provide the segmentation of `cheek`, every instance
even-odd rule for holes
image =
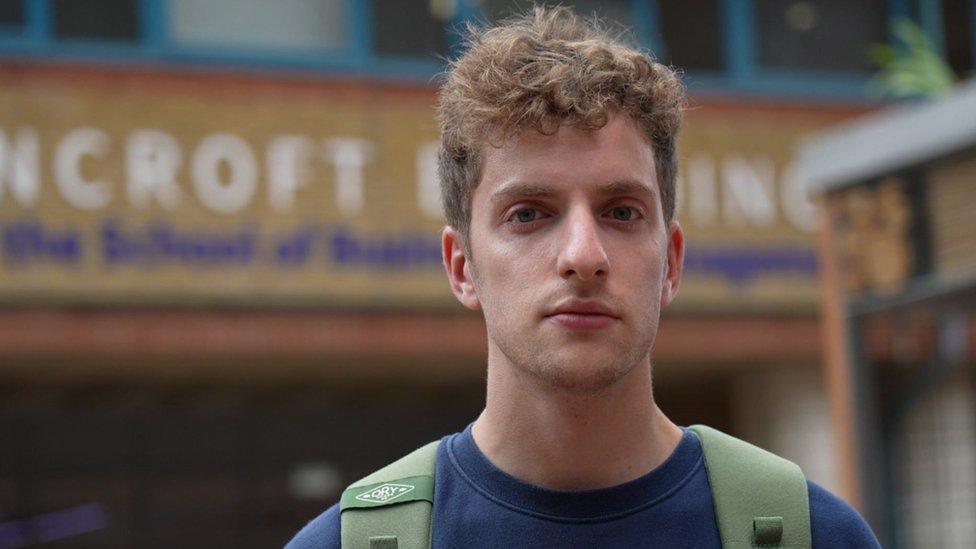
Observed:
[[[630,282],[642,287],[658,284],[663,279],[667,263],[665,253],[660,251],[657,243],[648,243],[640,247],[632,246],[616,250],[618,259],[616,263],[618,276],[626,279]],[[611,264],[611,274],[614,268]]]
[[[486,310],[486,315],[496,318],[512,318],[532,313],[534,300],[542,297],[547,286],[546,281],[540,277],[540,266],[538,261],[531,261],[531,253],[524,257],[505,253],[486,253],[480,257],[478,273],[474,278],[479,297]]]

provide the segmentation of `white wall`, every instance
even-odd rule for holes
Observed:
[[[817,365],[783,365],[743,373],[737,376],[732,385],[733,422],[738,432],[748,441],[796,463],[802,468],[808,479],[835,493],[839,484],[835,454],[834,436],[822,374]]]

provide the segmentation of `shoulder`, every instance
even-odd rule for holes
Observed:
[[[400,478],[422,474],[428,474],[427,470],[434,472],[435,458],[441,445],[440,440],[429,443],[352,484],[351,486],[363,486],[370,483],[385,482]],[[337,503],[311,521],[286,545],[286,549],[325,548],[339,548],[341,543],[341,530],[340,507]]]
[[[808,481],[812,540],[815,548],[880,548],[880,544],[869,526],[857,511],[846,502],[815,483]]]
[[[310,522],[300,531],[293,538],[285,547],[289,549],[324,548],[340,548],[340,518],[339,505],[335,504]]]

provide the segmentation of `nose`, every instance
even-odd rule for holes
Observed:
[[[604,244],[602,240],[598,221],[588,209],[580,207],[569,213],[565,219],[557,264],[560,276],[567,279],[575,277],[582,281],[588,281],[594,278],[606,276],[609,266],[609,261]]]

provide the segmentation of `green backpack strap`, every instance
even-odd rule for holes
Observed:
[[[340,500],[341,524],[341,542],[343,549],[429,549],[434,491],[435,464],[439,441],[434,441],[418,449],[404,457],[350,485],[343,493]]]
[[[807,485],[805,476],[797,465],[764,450],[704,425],[695,425],[688,428],[700,438],[723,548],[730,549],[761,547],[800,548],[808,549],[812,546]]]

